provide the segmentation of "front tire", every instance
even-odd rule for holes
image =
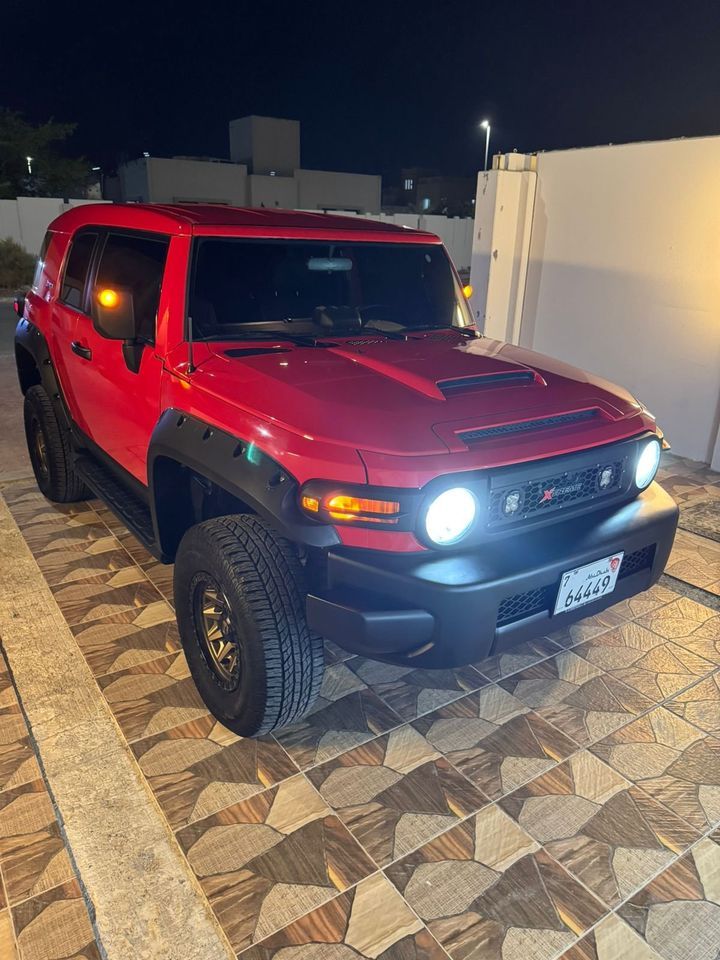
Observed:
[[[309,633],[305,620],[305,574],[293,547],[264,521],[250,514],[216,518],[193,526],[185,534],[178,549],[174,571],[174,589],[177,621],[190,671],[207,707],[221,722],[242,736],[258,736],[299,719],[309,710],[319,693],[324,667],[322,639]]]
[[[59,422],[49,396],[41,385],[29,387],[24,399],[24,420],[27,445],[33,471],[40,490],[49,500],[60,503],[83,500],[92,496],[91,492],[75,471],[68,439]]]

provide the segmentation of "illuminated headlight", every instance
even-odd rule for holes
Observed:
[[[636,466],[635,477],[635,484],[639,489],[643,489],[651,483],[655,476],[659,465],[661,453],[661,447],[658,439],[651,439],[641,449]]]
[[[476,499],[470,491],[464,488],[452,488],[438,495],[431,503],[426,513],[425,524],[427,535],[433,542],[439,545],[449,545],[459,541],[468,533],[475,519],[477,508]]]

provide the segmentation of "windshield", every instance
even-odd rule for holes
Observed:
[[[472,323],[471,314],[443,246],[435,244],[333,242],[204,238],[196,240],[189,300],[193,339],[256,339],[263,336],[314,337],[349,336],[363,329],[374,330],[390,337],[407,331],[455,326],[464,328]]]

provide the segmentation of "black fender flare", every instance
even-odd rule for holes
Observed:
[[[240,500],[275,527],[278,532],[292,542],[309,547],[326,548],[340,543],[339,538],[332,525],[319,523],[304,516],[297,502],[298,482],[287,470],[252,443],[238,438],[179,409],[168,408],[162,414],[153,432],[148,449],[148,485],[153,524],[162,554],[167,555],[173,552],[164,532],[168,518],[162,504],[164,493],[159,487],[162,460],[168,460],[188,468],[196,475]]]
[[[60,425],[68,431],[72,430],[72,422],[53,364],[46,338],[40,329],[27,319],[21,318],[16,325],[15,336],[15,345],[25,351],[34,359],[41,385],[45,390],[51,401]],[[18,365],[18,377],[22,393],[26,392],[23,386],[20,369]]]

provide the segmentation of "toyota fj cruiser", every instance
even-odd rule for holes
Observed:
[[[244,735],[260,734],[304,716],[320,691],[324,637],[351,652],[397,664],[435,668],[471,663],[534,636],[548,634],[647,588],[662,574],[678,522],[675,502],[653,481],[664,441],[651,413],[625,390],[555,360],[478,335],[460,280],[437,236],[365,220],[306,213],[191,205],[87,205],[65,212],[49,226],[31,291],[17,302],[16,352],[30,456],[40,490],[55,502],[99,496],[157,558],[174,566],[175,611],[190,670],[207,706],[223,723]]]

